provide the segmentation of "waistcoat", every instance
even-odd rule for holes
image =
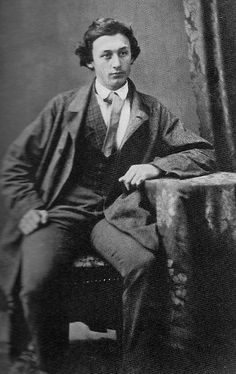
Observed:
[[[115,152],[109,157],[105,157],[102,152],[102,148],[107,129],[99,106],[94,91],[92,91],[87,110],[84,117],[77,141],[77,154],[70,177],[61,193],[58,197],[50,213],[58,213],[63,210],[63,215],[67,214],[71,215],[72,207],[75,214],[80,213],[82,208],[83,212],[87,209],[89,213],[93,212],[101,212],[103,209],[103,203],[112,188],[114,183],[118,180],[118,167],[119,151]]]
[[[91,98],[83,124],[79,138],[82,140],[79,145],[80,152],[79,157],[80,161],[78,165],[80,171],[80,184],[90,188],[102,195],[106,196],[110,189],[117,175],[117,163],[119,156],[119,152],[115,152],[109,157],[105,157],[102,152],[102,148],[107,129],[98,104],[94,91],[92,91]]]

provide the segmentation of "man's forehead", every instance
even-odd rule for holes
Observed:
[[[129,39],[124,35],[119,33],[118,33],[114,35],[105,35],[101,36],[94,41],[93,44],[93,49],[106,50],[110,50],[117,49],[125,47],[130,47]]]

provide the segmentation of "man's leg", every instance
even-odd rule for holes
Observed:
[[[21,289],[20,296],[24,311],[24,315],[29,328],[38,361],[39,367],[43,370],[54,373],[55,368],[63,356],[68,345],[68,330],[69,326],[65,306],[66,306],[67,288],[69,284],[69,278],[70,270],[75,254],[75,240],[70,232],[57,226],[56,224],[50,224],[43,227],[29,235],[24,237],[21,248],[22,254],[21,277]]]
[[[136,373],[135,369],[139,370],[140,365],[144,366],[148,374],[153,372],[147,368],[147,363],[150,364],[150,358],[156,359],[157,349],[165,337],[166,331],[167,305],[168,294],[165,259],[162,253],[153,254],[142,246],[130,236],[122,232],[102,219],[94,228],[91,235],[93,244],[98,252],[119,271],[124,280],[123,305],[123,350],[124,354],[123,373]]]

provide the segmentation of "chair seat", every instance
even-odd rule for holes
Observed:
[[[78,282],[86,283],[117,282],[121,282],[122,279],[118,272],[106,261],[97,255],[93,255],[87,254],[89,255],[84,255],[75,260],[72,272],[72,276],[74,284]]]
[[[77,268],[83,268],[100,267],[108,266],[110,265],[101,258],[95,255],[86,255],[82,257],[81,257],[76,260],[75,259],[74,266]]]

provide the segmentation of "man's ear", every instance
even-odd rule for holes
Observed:
[[[90,70],[94,70],[94,65],[92,60],[91,62],[86,64],[86,65]]]
[[[131,64],[132,66],[135,60],[133,57],[131,60]]]

